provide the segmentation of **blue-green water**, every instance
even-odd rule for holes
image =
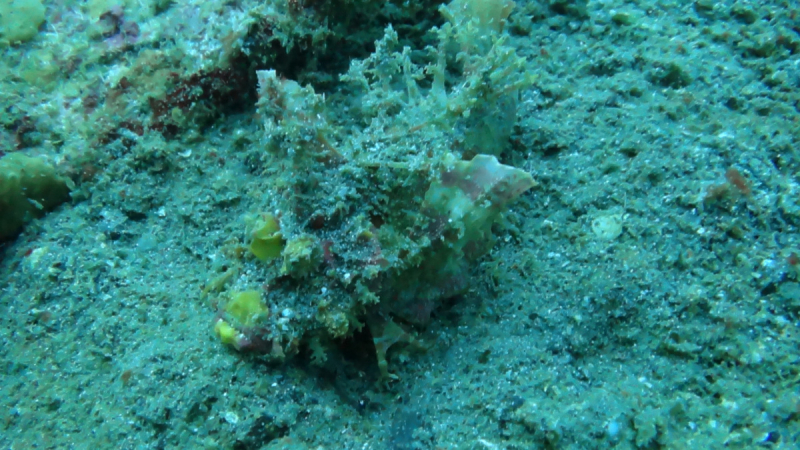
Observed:
[[[441,2],[295,1],[143,2],[6,0],[0,6],[0,331],[0,448],[410,449],[797,448],[800,430],[798,327],[800,304],[799,6],[792,2],[676,2],[456,0],[441,14]]]

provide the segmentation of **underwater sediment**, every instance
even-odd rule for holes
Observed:
[[[99,0],[76,4],[14,0],[0,6],[0,235],[1,381],[0,446],[12,448],[385,448],[794,448],[798,440],[799,225],[797,7],[789,2],[599,2],[547,0],[362,1],[118,2]]]

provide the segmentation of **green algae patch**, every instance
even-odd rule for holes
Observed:
[[[69,199],[69,180],[59,175],[53,167],[40,158],[30,157],[20,153],[12,153],[0,158],[0,215],[3,219],[0,223],[0,240],[12,239],[27,222],[35,218],[43,216],[45,212],[53,209]]]
[[[45,20],[45,8],[40,0],[2,0],[0,3],[0,45],[16,44],[29,41],[35,37],[38,33],[38,29]]]

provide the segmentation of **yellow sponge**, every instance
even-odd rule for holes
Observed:
[[[280,226],[277,219],[271,214],[263,215],[263,219],[252,233],[252,240],[249,247],[251,252],[261,261],[266,261],[276,258],[280,256],[283,248],[283,239],[280,230]]]
[[[269,308],[262,302],[260,292],[255,290],[246,291],[233,293],[230,300],[225,308],[226,313],[240,325],[246,327],[251,327],[269,316]]]
[[[235,329],[222,319],[219,319],[215,325],[214,330],[220,339],[223,344],[232,345],[236,345],[237,339],[238,331]]]
[[[224,310],[224,318],[218,319],[214,326],[214,331],[223,344],[230,345],[239,350],[248,346],[250,342],[248,338],[254,331],[259,329],[258,325],[262,324],[269,316],[269,307],[262,302],[260,292],[256,290],[234,292]]]

